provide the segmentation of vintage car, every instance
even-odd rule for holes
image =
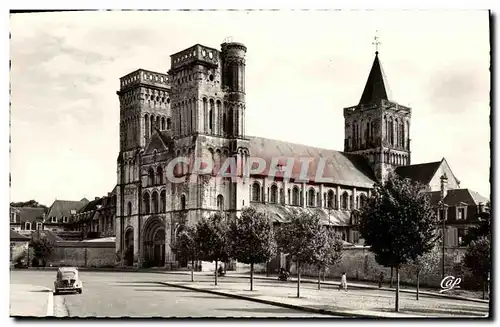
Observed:
[[[79,277],[79,270],[75,267],[60,267],[57,272],[56,280],[54,282],[54,294],[58,294],[62,292],[77,292],[81,295],[83,287],[83,283]]]

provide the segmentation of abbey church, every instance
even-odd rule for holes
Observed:
[[[193,224],[202,217],[221,211],[226,217],[234,217],[247,205],[265,213],[276,222],[282,222],[291,211],[303,210],[318,213],[324,222],[337,230],[346,242],[357,244],[360,240],[356,227],[357,221],[350,212],[362,206],[375,182],[384,179],[392,169],[400,175],[420,181],[428,186],[428,191],[445,197],[446,190],[473,193],[466,189],[460,189],[459,182],[444,159],[430,163],[411,165],[411,108],[400,105],[388,97],[385,78],[377,51],[364,89],[357,104],[344,109],[345,138],[343,151],[318,148],[247,135],[245,127],[246,108],[245,95],[245,57],[247,49],[242,43],[228,42],[222,44],[220,50],[198,44],[172,55],[170,70],[165,74],[139,69],[121,78],[118,94],[120,103],[120,152],[117,159],[116,216],[116,250],[122,254],[126,265],[164,266],[177,262],[170,247],[180,223]],[[200,174],[193,171],[192,165],[184,163],[175,165],[175,176],[187,178],[181,183],[171,181],[167,175],[169,164],[177,157],[198,158],[211,158],[217,167],[228,158],[233,158],[238,166],[243,165],[252,157],[262,158],[266,163],[266,169],[245,179],[240,175],[235,179],[221,178],[213,173]],[[271,176],[270,171],[279,171],[284,164],[278,158],[296,158],[300,157],[314,158],[307,171],[308,176],[314,175],[322,159],[325,163],[323,173],[324,181],[320,182],[311,178],[308,182],[299,177],[300,169],[292,168],[290,178],[284,178],[278,174]],[[463,195],[457,206],[466,205],[468,196]],[[472,194],[473,201],[478,202],[485,200]]]

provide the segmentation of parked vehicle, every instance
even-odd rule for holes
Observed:
[[[28,268],[28,266],[27,262],[23,259],[18,259],[14,265],[14,268],[18,269],[23,268]]]
[[[280,273],[279,271],[278,279],[281,281],[287,281],[289,279],[290,275],[288,271],[283,268],[280,268]]]
[[[80,280],[78,268],[74,267],[60,267],[57,272],[56,279],[54,282],[54,294],[57,295],[63,292],[76,292],[81,294],[83,289],[83,282]]]

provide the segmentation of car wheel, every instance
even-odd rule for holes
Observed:
[[[59,295],[59,291],[57,290],[55,290],[54,293],[54,295]]]
[[[81,288],[77,290],[78,294],[81,294],[82,293],[82,289]]]

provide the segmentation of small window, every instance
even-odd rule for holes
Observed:
[[[457,220],[461,220],[465,219],[465,208],[461,207],[460,207],[458,208],[457,209]]]
[[[56,223],[57,221],[56,217],[54,216],[52,217],[51,218],[51,223]]]
[[[63,217],[63,223],[68,223],[68,217]]]
[[[36,230],[42,230],[42,223],[38,222],[36,224]]]
[[[13,211],[11,214],[11,223],[15,223],[16,221],[16,215]]]

